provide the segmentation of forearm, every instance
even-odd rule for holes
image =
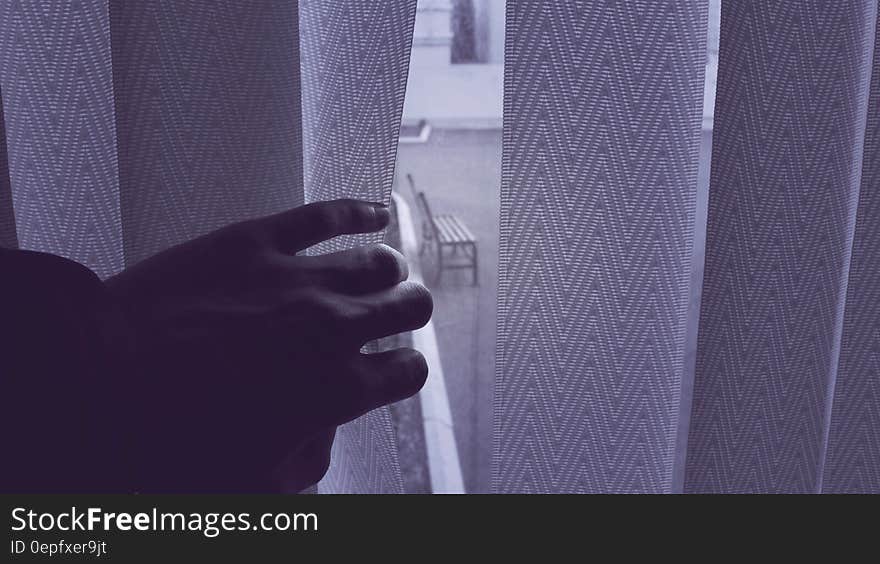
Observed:
[[[121,415],[132,410],[126,400],[126,386],[134,381],[132,372],[121,368],[132,361],[127,328],[117,308],[99,279],[85,267],[55,256],[31,252],[0,250],[0,367],[2,371],[3,423],[0,432],[6,461],[0,469],[0,491],[65,492],[88,491],[130,491],[133,487],[127,453],[130,446],[130,428]]]

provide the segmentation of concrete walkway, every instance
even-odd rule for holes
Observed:
[[[426,144],[403,144],[399,147],[396,190],[410,205],[420,237],[421,221],[410,189],[403,180],[408,172],[414,176],[418,189],[426,193],[435,214],[452,213],[464,221],[478,239],[479,259],[479,287],[470,286],[470,272],[447,272],[439,285],[430,285],[435,299],[434,328],[441,357],[465,487],[467,492],[488,492],[490,480],[492,399],[494,381],[501,149],[501,130],[468,131],[435,129]]]

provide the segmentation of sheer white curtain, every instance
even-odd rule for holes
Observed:
[[[673,492],[672,475],[683,471],[685,492],[880,492],[880,398],[877,221],[878,67],[875,55],[877,1],[723,2],[705,270],[695,374],[681,373],[690,248],[694,227],[694,193],[705,34],[706,1],[601,3],[518,0],[508,4],[499,342],[494,485],[497,491]],[[693,380],[692,406],[679,400]]]
[[[704,289],[684,489],[689,492],[763,492],[880,491],[877,347],[878,342],[877,278],[876,238],[877,156],[876,102],[869,110],[869,96],[876,100],[879,68],[874,56],[877,1],[849,0],[837,2],[724,2],[723,7]]]
[[[85,264],[104,277],[123,268],[124,263],[115,135],[113,87],[107,2],[0,2],[0,88],[4,110],[9,178],[16,222],[17,239],[22,248],[51,252]]]
[[[707,2],[545,2],[528,0],[508,2],[502,186],[498,348],[496,384],[493,487],[500,492],[662,492],[670,490],[676,441],[688,302],[702,110],[708,8]]]

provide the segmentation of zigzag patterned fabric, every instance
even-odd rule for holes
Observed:
[[[106,1],[90,0],[76,3],[56,0],[44,2],[0,2],[0,85],[2,89],[10,181],[16,219],[17,237],[22,248],[50,252],[78,261],[105,277],[121,270],[124,264],[119,196],[109,22]]]
[[[0,89],[0,247],[13,248],[18,248],[18,243],[8,165],[5,127],[4,123],[2,99],[2,89]]]
[[[522,0],[508,3],[501,206],[501,234],[493,487],[496,492],[665,492],[670,490],[684,348],[701,124],[708,8],[707,1],[569,2]]]
[[[823,492],[838,493],[880,493],[880,284],[877,277],[880,272],[880,230],[877,223],[880,216],[880,46],[875,33],[873,71],[871,80],[864,151],[861,168],[861,182],[847,288],[840,358],[834,391],[830,433],[823,477]],[[876,31],[880,34],[880,20]]]
[[[298,20],[295,2],[138,2],[111,0],[109,6],[122,219],[126,264],[132,264],[159,251],[233,222],[293,208],[303,203],[299,91]]]
[[[300,4],[303,83],[302,95],[304,112],[303,130],[306,201],[314,201],[352,197],[387,203],[390,199],[416,10],[416,0],[387,0],[382,2],[302,0]],[[388,410],[384,407],[340,428],[333,446],[330,470],[319,485],[319,493],[401,493],[402,489],[395,439]],[[332,252],[357,244],[379,242],[376,236],[341,237],[318,245],[314,252]]]
[[[866,279],[872,251],[861,246],[877,238],[863,225],[855,264],[854,308],[861,311],[851,321],[842,374],[837,376],[850,260],[862,172],[862,159],[877,3],[865,0],[831,2],[815,0],[800,2],[724,2],[723,7],[705,272],[684,489],[688,492],[820,492],[834,380],[845,380],[835,411],[842,409],[835,438],[834,483],[838,487],[865,469],[840,470],[840,461],[856,456],[863,438],[849,434],[869,420],[868,407],[852,397],[853,392],[869,389],[863,379],[872,379],[876,390],[876,369],[865,365],[872,355],[857,343],[876,337],[876,283]],[[876,162],[866,161],[865,180],[875,179]],[[876,456],[871,463],[875,486],[879,461]],[[875,450],[877,426],[872,429]]]

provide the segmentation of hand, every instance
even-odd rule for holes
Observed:
[[[293,487],[300,490],[318,481],[326,471],[335,428],[375,408],[409,397],[422,387],[427,376],[427,363],[416,350],[401,349],[375,354],[361,354],[362,345],[372,340],[419,328],[429,320],[433,303],[426,287],[406,281],[408,270],[403,256],[386,245],[372,245],[321,256],[303,256],[294,254],[336,235],[379,231],[389,224],[390,212],[383,206],[360,201],[342,200],[308,205],[273,216],[232,225],[160,253],[106,281],[136,329],[137,357],[143,366],[141,380],[127,384],[137,438],[131,446],[141,491],[237,491],[272,490],[271,471],[290,454],[293,460]]]

